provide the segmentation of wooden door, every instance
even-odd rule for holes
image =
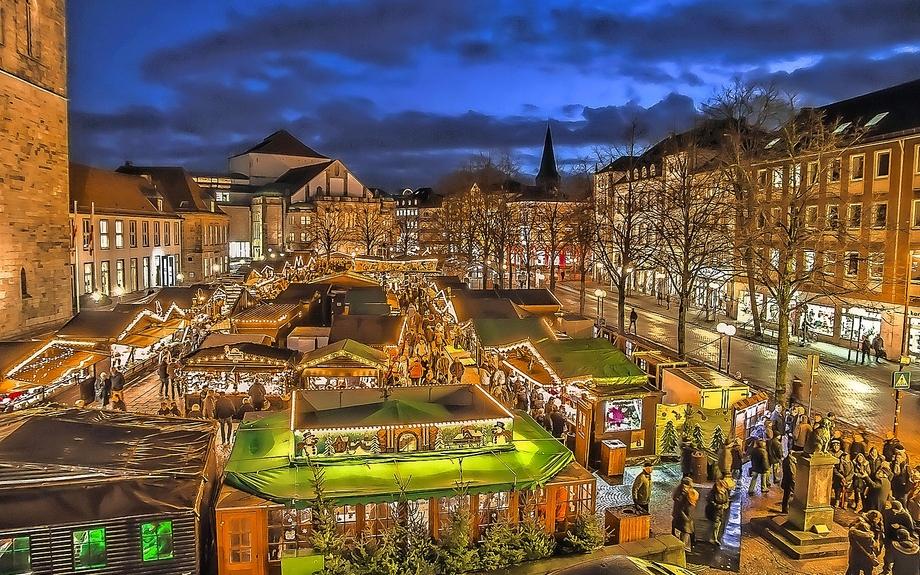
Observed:
[[[593,424],[593,404],[579,399],[576,403],[576,419],[575,458],[578,463],[587,468],[590,451],[591,435],[592,437],[591,428]]]
[[[217,535],[219,575],[263,575],[267,574],[266,522],[263,518],[264,510],[252,509],[252,510],[217,513]]]

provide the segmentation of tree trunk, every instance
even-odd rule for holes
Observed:
[[[678,358],[685,359],[686,339],[687,313],[689,302],[689,296],[682,292],[679,297],[678,308],[678,324],[677,328]]]
[[[759,307],[758,309],[756,298],[756,284],[753,271],[753,266],[748,264],[747,276],[748,278],[748,294],[752,316],[752,327],[754,336],[758,338],[762,337],[762,328]]]
[[[789,282],[781,280],[777,294],[777,306],[778,310],[777,327],[777,341],[776,378],[774,398],[775,403],[786,405],[788,396],[786,383],[788,376],[789,328],[789,311],[792,290]]]
[[[625,311],[626,307],[625,302],[626,300],[625,277],[617,277],[616,285],[617,289],[617,323],[618,331],[625,334],[625,320],[626,316]]]

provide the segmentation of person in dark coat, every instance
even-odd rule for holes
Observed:
[[[896,540],[891,546],[892,562],[891,560],[892,568],[891,575],[916,575],[920,570],[920,547],[915,539],[907,529],[899,529],[895,536]]]
[[[872,351],[872,347],[869,341],[868,336],[864,335],[861,340],[860,349],[862,353],[862,356],[860,360],[860,365],[865,365],[867,359]]]
[[[773,437],[768,440],[767,447],[769,466],[772,477],[772,484],[779,484],[778,474],[779,475],[781,462],[784,456],[783,451],[781,436],[773,434]]]
[[[848,532],[849,547],[848,556],[848,567],[845,575],[872,575],[879,550],[876,546],[874,535],[869,525],[863,518],[859,518],[853,523]]]
[[[723,444],[718,450],[715,470],[716,479],[732,478],[732,456],[731,451],[734,443]]]
[[[874,510],[881,511],[885,506],[890,497],[891,489],[890,478],[889,480],[890,472],[886,466],[881,466],[875,474],[870,474],[867,479],[867,485],[866,498],[864,506],[864,511]]]
[[[690,552],[695,539],[695,531],[694,510],[700,494],[694,489],[692,479],[684,477],[672,496],[673,501],[672,518],[672,533],[684,542],[686,552]]]
[[[169,385],[168,364],[165,357],[160,359],[157,368],[157,373],[160,384],[160,397],[168,397],[169,389]]]
[[[554,404],[550,416],[553,437],[558,438],[562,438],[563,434],[565,433],[567,424],[564,416],[559,407]]]
[[[247,413],[255,411],[249,397],[244,397],[241,405],[236,414],[236,418],[242,421]]]
[[[643,467],[643,471],[639,473],[634,481],[632,488],[632,499],[637,509],[647,514],[649,513],[649,509],[651,494],[651,489],[652,483],[651,476],[653,468],[650,464]]]
[[[735,480],[740,480],[742,471],[743,464],[742,443],[737,437],[733,442],[731,450],[732,464],[731,462],[732,476]]]
[[[260,411],[264,408],[266,391],[264,386],[261,382],[257,380],[250,387],[248,393],[251,400],[251,405],[254,410]]]
[[[846,508],[846,504],[852,483],[854,470],[848,453],[844,452],[840,454],[838,462],[834,468],[832,482],[833,499],[832,503],[841,509]]]
[[[681,460],[680,458],[682,476],[685,477],[690,476],[692,471],[692,462],[694,450],[694,447],[692,443],[688,438],[684,438],[681,443]]]
[[[730,506],[730,495],[724,480],[717,480],[707,496],[707,503],[705,511],[707,519],[713,523],[713,531],[709,543],[722,546],[722,540],[724,533],[725,516]]]
[[[219,422],[220,426],[221,438],[223,444],[229,444],[232,433],[232,419],[235,414],[235,409],[232,401],[221,391],[215,403],[215,417]]]
[[[887,354],[885,348],[884,341],[878,333],[872,341],[872,346],[875,351],[875,361],[877,364],[881,363],[880,359],[887,359]]]
[[[181,412],[175,400],[169,402],[169,415],[177,417],[181,417]]]
[[[756,446],[752,452],[750,458],[751,466],[750,468],[751,478],[748,490],[748,495],[754,495],[756,484],[759,477],[760,480],[760,486],[762,494],[767,492],[770,485],[767,476],[769,469],[769,458],[767,452],[765,440],[758,440]]]
[[[637,333],[637,325],[638,315],[635,309],[632,307],[629,317],[630,322],[628,332]]]
[[[110,375],[111,387],[112,392],[119,391],[123,391],[125,385],[125,381],[124,374],[117,365],[114,366]]]
[[[884,542],[884,564],[883,573],[890,573],[894,559],[893,545],[898,539],[897,532],[902,529],[907,530],[909,533],[913,531],[913,521],[909,513],[905,510],[899,501],[895,500],[888,503],[882,513],[884,524],[885,535]]]
[[[795,483],[796,463],[797,465],[796,457],[791,450],[785,457],[782,462],[782,472],[781,485],[783,492],[781,507],[783,513],[788,513],[788,505],[790,497],[794,490]]]

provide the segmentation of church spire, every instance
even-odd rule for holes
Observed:
[[[539,172],[536,177],[535,181],[536,185],[548,190],[558,188],[561,180],[558,172],[556,166],[551,133],[550,126],[547,124],[543,153]]]

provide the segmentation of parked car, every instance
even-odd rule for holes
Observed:
[[[551,572],[549,575],[595,575],[599,574],[612,575],[694,575],[689,570],[676,566],[623,555],[618,555],[591,560]]]

